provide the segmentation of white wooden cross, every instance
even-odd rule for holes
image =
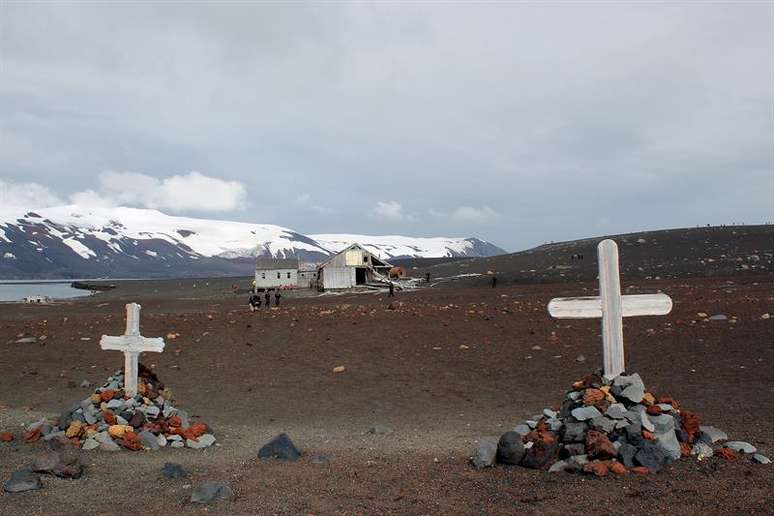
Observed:
[[[140,335],[140,315],[141,305],[134,303],[126,304],[127,316],[125,335],[119,336],[109,336],[103,335],[100,341],[101,350],[116,350],[124,352],[125,357],[124,388],[125,394],[130,397],[134,397],[137,393],[138,383],[138,357],[140,353],[145,351],[162,352],[165,345],[163,338],[145,338]]]
[[[621,295],[617,244],[613,240],[607,239],[598,244],[599,296],[591,297],[558,298],[552,299],[547,306],[551,316],[560,319],[602,318],[603,354],[604,376],[611,379],[625,372],[622,317],[653,315],[666,315],[671,311],[673,304],[671,298],[665,294]]]

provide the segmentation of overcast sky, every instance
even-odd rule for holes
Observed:
[[[636,230],[739,221],[757,223],[774,219],[774,2],[722,3],[367,3],[141,3],[0,2],[0,200],[36,207],[72,202],[157,208],[168,213],[278,224],[306,233],[407,234],[417,236],[479,236],[512,251],[549,241]]]

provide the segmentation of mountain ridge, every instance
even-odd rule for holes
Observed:
[[[75,204],[28,211],[4,208],[0,210],[0,279],[66,278],[81,277],[169,277],[238,275],[251,273],[253,259],[259,257],[296,258],[303,262],[320,262],[356,241],[384,259],[411,257],[460,257],[491,256],[506,251],[490,243],[476,238],[377,236],[344,234],[306,235],[278,225],[171,216],[156,210],[120,207],[114,208],[85,208]]]

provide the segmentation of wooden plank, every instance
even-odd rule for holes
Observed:
[[[548,303],[548,311],[551,316],[558,319],[575,319],[602,318],[602,302],[600,297],[596,296],[589,297],[555,298]],[[673,305],[671,298],[664,294],[640,294],[622,296],[622,317],[657,315],[665,315],[671,312]]]
[[[600,288],[600,295],[602,302],[602,323],[604,375],[608,378],[613,378],[624,372],[624,350],[622,321],[623,313],[620,285],[618,254],[617,244],[613,240],[607,239],[598,244],[598,264]]]
[[[130,352],[162,352],[165,345],[163,338],[159,337],[155,338],[147,338],[133,335],[113,336],[109,336],[103,335],[100,341],[100,347],[104,350],[112,350]]]

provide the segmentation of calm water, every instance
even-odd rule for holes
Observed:
[[[64,283],[58,282],[18,282],[10,283],[0,281],[0,301],[18,301],[27,296],[39,295],[46,296],[56,299],[66,299],[91,295],[88,290],[74,289],[70,287],[70,281]]]

